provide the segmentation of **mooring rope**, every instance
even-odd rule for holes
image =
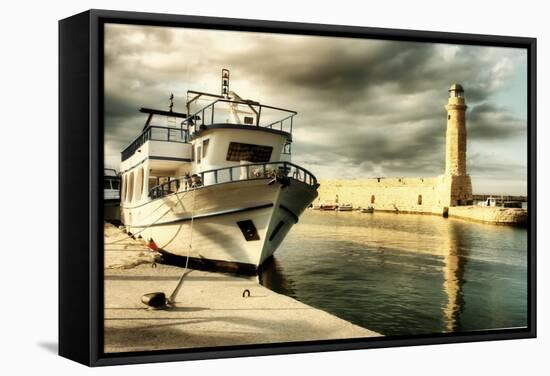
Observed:
[[[183,284],[184,278],[187,274],[188,264],[192,247],[193,233],[194,216],[195,206],[195,193],[196,187],[194,184],[193,189],[193,195],[191,215],[190,234],[189,238],[189,242],[186,259],[184,270],[180,278],[176,287],[168,299],[169,304],[174,304],[177,296]]]
[[[124,238],[119,239],[112,242],[106,243],[103,244],[105,245],[112,245],[131,238],[141,233],[150,227],[155,224],[171,211],[173,211],[173,208],[169,208],[169,209],[153,222],[143,228],[143,229]],[[182,192],[175,192],[175,196],[177,197],[179,202],[181,203],[180,199],[179,194],[183,193],[184,195],[181,197],[185,197],[185,195],[190,191],[186,191]],[[158,208],[157,208],[149,214],[148,217],[152,215]],[[193,187],[193,193],[195,188],[196,187]],[[159,208],[162,206],[161,204]],[[193,221],[193,216],[192,219]]]

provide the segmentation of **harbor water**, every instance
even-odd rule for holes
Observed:
[[[386,335],[402,335],[483,330],[500,328],[523,327],[527,326],[527,231],[523,228],[484,224],[437,216],[387,213],[331,212],[307,210],[292,229],[272,260],[262,271],[260,278],[264,286],[359,325]]]

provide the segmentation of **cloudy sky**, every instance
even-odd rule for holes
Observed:
[[[425,177],[440,175],[444,169],[447,90],[454,81],[464,85],[467,104],[468,159],[467,168],[472,177],[474,193],[506,194],[526,194],[527,162],[527,55],[525,50],[454,45],[220,31],[108,24],[105,31],[105,161],[107,167],[119,167],[121,150],[139,134],[146,117],[137,111],[141,107],[168,109],[168,97],[173,91],[175,98],[174,111],[184,112],[187,89],[217,93],[220,89],[220,72],[223,67],[231,70],[230,88],[244,98],[255,99],[265,104],[292,109],[298,112],[294,125],[293,161],[312,171],[318,178]]]

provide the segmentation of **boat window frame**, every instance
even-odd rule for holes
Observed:
[[[210,139],[208,138],[207,138],[202,141],[202,159],[206,158],[208,147]]]
[[[120,188],[121,196],[121,202],[125,202],[126,196],[126,185],[127,187],[126,180],[126,174],[123,174],[121,178],[121,190]]]
[[[121,181],[120,179],[110,179],[111,185],[111,189],[119,190],[120,189]],[[115,184],[118,183],[118,186],[116,187],[113,185]]]
[[[136,173],[135,184],[136,182],[134,189],[135,189],[134,196],[136,200],[140,200],[143,194],[144,176],[144,169],[143,167],[139,167]]]
[[[134,171],[131,171],[130,173],[129,171],[128,182],[127,202],[133,202],[134,194]]]

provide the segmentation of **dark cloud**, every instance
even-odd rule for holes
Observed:
[[[136,108],[135,104],[122,97],[116,95],[110,94],[105,95],[104,107],[105,111],[105,116],[111,120],[118,118],[126,118],[136,114]],[[113,125],[110,120],[107,125]]]
[[[511,49],[371,40],[309,37],[137,26],[109,25],[106,32],[105,58],[105,104],[107,153],[114,162],[121,149],[137,135],[145,119],[136,111],[142,106],[166,108],[171,91],[176,95],[176,110],[184,112],[186,90],[218,91],[220,69],[227,66],[232,72],[231,88],[244,97],[258,99],[273,105],[298,110],[294,138],[294,159],[313,169],[318,176],[334,174],[342,166],[364,176],[425,176],[441,174],[444,163],[447,89],[454,82],[460,82],[465,88],[469,108],[467,117],[469,144],[475,149],[481,142],[517,139],[524,140],[527,121],[508,108],[496,104],[490,99],[507,88],[517,65],[525,62]],[[505,166],[504,162],[481,150],[479,161]]]
[[[469,122],[468,133],[469,139],[484,139],[495,140],[517,136],[522,136],[526,137],[526,131],[525,120],[515,116],[504,107],[486,102],[475,106],[470,111],[468,120]]]

